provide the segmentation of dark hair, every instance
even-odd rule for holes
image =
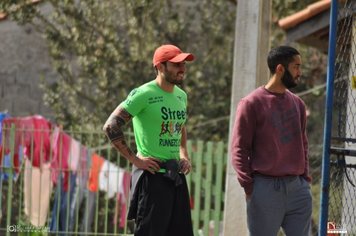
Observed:
[[[160,62],[160,64],[163,64],[166,68],[167,66],[167,61],[163,61],[165,62]],[[157,66],[154,66],[155,71],[156,75],[158,75],[158,71]]]
[[[277,65],[281,64],[286,67],[293,61],[293,57],[300,54],[295,48],[288,46],[280,46],[270,50],[267,59],[268,66],[271,73],[271,74],[275,74]]]

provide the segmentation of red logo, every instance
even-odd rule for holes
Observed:
[[[336,224],[333,222],[328,222],[327,225],[327,236],[337,236],[338,234],[333,232],[333,230],[337,229],[336,228]]]
[[[347,232],[346,228],[342,227],[338,225],[334,222],[328,222],[327,225],[327,236],[339,236],[339,235],[347,233]]]

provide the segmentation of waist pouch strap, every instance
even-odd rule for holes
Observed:
[[[161,168],[166,170],[166,174],[165,172],[164,176],[175,182],[175,186],[182,184],[182,180],[180,175],[179,174],[180,169],[179,162],[176,160],[172,160],[174,159],[163,162],[159,164]]]

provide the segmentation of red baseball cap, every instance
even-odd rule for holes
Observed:
[[[168,61],[174,63],[178,63],[184,61],[192,61],[196,58],[193,54],[189,53],[184,53],[177,47],[173,45],[167,44],[168,45],[163,45],[157,48],[155,51],[153,58],[153,65],[156,66],[160,63]]]

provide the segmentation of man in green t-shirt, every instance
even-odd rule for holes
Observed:
[[[127,98],[115,109],[106,122],[103,129],[113,145],[123,156],[133,164],[133,171],[131,191],[132,193],[128,218],[135,219],[136,226],[135,231],[135,236],[172,236],[176,235],[193,236],[188,190],[185,177],[191,170],[191,164],[186,147],[187,135],[185,124],[187,117],[187,94],[177,86],[183,82],[186,69],[185,61],[194,61],[194,55],[190,53],[184,53],[177,47],[173,45],[162,45],[156,49],[153,58],[153,62],[157,75],[155,79],[131,91]],[[137,156],[126,143],[122,127],[132,119],[137,149]]]

